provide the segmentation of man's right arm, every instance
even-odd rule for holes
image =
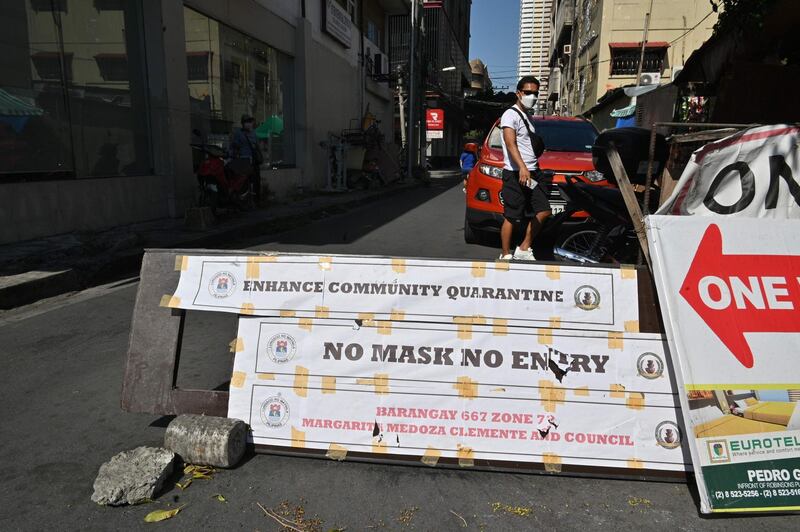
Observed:
[[[519,168],[519,182],[525,187],[530,177],[530,173],[522,158],[517,145],[516,134],[516,129],[506,126],[502,128],[503,139],[506,145],[507,151],[514,164]]]

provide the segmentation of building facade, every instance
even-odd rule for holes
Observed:
[[[442,138],[425,139],[424,127],[419,135],[426,157],[436,166],[446,165],[457,160],[460,154],[465,123],[464,108],[464,98],[470,87],[471,72],[468,60],[470,16],[472,0],[423,0],[420,27],[420,44],[416,58],[419,101],[414,103],[416,120],[424,124],[425,108],[438,108],[444,110],[445,129]],[[392,72],[402,72],[408,82],[410,70],[410,42],[411,24],[409,15],[390,16],[390,48],[392,60],[391,66]],[[399,115],[395,122],[398,131],[400,124]],[[401,91],[407,92],[407,87],[399,87]]]
[[[253,115],[259,124],[256,131],[265,157],[261,180],[278,196],[325,187],[328,153],[320,143],[348,128],[360,127],[366,115],[378,121],[387,142],[392,142],[395,100],[388,79],[388,17],[409,12],[410,0],[139,0],[6,0],[0,7],[0,193],[0,244],[73,231],[95,230],[164,217],[181,217],[197,196],[192,143],[204,141],[225,147],[242,114]]]
[[[467,92],[467,96],[475,96],[481,93],[492,91],[493,87],[488,68],[481,59],[474,59],[469,62],[471,74],[470,82],[470,86]]]
[[[552,26],[551,17],[554,0],[520,0],[520,26],[519,35],[518,76],[534,75],[540,82],[539,110],[544,112],[548,98],[550,75],[550,63],[549,59],[551,42]]]
[[[625,86],[660,84],[668,84],[680,70],[686,59],[710,37],[717,17],[710,4],[703,0],[563,0],[555,5],[554,32],[559,33],[557,20],[567,21],[571,14],[569,54],[564,54],[565,40],[552,41],[551,66],[560,68],[559,97],[555,105],[567,114],[580,115],[592,108],[608,91]],[[641,72],[641,80],[637,80],[646,16],[652,4]],[[565,31],[568,23],[564,22],[561,31]]]

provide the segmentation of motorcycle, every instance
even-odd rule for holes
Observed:
[[[198,205],[203,206],[209,206],[216,215],[219,208],[227,208],[239,210],[243,210],[252,206],[253,198],[253,189],[247,174],[243,173],[241,169],[232,168],[230,162],[225,160],[225,153],[223,149],[215,145],[203,143],[191,143],[192,148],[195,152],[195,169],[198,186]]]

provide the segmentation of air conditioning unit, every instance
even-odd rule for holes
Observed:
[[[569,44],[567,44],[563,46],[563,54],[566,55],[570,55],[571,53],[571,45]]]
[[[652,73],[641,73],[639,84],[642,85],[650,85],[659,84],[661,80],[661,74],[657,72]]]

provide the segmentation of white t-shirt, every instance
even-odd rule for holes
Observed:
[[[515,131],[516,135],[517,146],[523,161],[528,169],[532,171],[538,169],[538,161],[536,156],[533,151],[530,138],[525,123],[518,113],[511,109],[507,109],[503,114],[500,121],[501,137],[504,159],[504,168],[507,170],[518,171],[519,169],[509,155],[502,132],[502,128],[511,128]],[[529,115],[525,111],[521,111],[522,115],[525,116],[531,131],[535,133],[535,129]],[[518,111],[519,108],[515,106]]]

